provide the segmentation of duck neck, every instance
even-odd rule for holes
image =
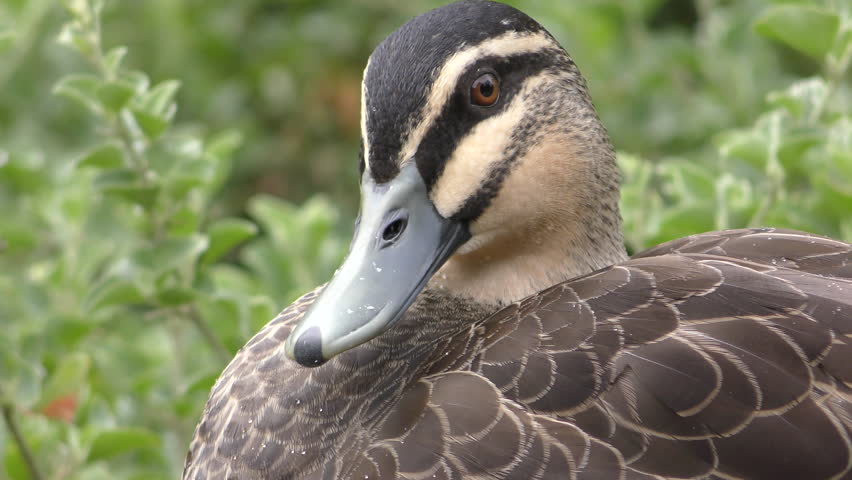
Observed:
[[[614,242],[598,243],[584,236],[574,237],[559,234],[559,240],[539,236],[512,238],[493,246],[452,258],[435,276],[430,283],[435,289],[443,289],[456,292],[483,304],[507,305],[561,282],[584,275],[625,260],[627,256],[623,246]],[[512,250],[508,256],[504,250]]]
[[[479,303],[503,305],[517,301],[553,285],[626,260],[619,208],[619,172],[614,151],[589,102],[584,107],[588,113],[585,128],[573,129],[557,126],[528,148],[525,154],[514,161],[499,190],[482,212],[469,226],[472,236],[431,280],[431,286],[471,298]]]
[[[582,206],[582,213],[553,220],[537,218],[524,225],[518,225],[511,231],[488,236],[481,244],[453,256],[436,274],[430,282],[430,287],[463,296],[483,305],[504,305],[518,301],[551,286],[626,260],[628,257],[624,247],[617,198],[609,202],[596,201]]]

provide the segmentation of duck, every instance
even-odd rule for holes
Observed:
[[[385,38],[368,58],[361,87],[360,211],[349,253],[331,280],[290,304],[240,350],[215,383],[187,453],[182,479],[512,479],[704,479],[793,480],[852,479],[852,244],[790,229],[754,228],[702,233],[674,240],[629,257],[624,247],[619,209],[619,171],[612,143],[594,108],[585,81],[571,57],[538,22],[509,5],[483,0],[463,0],[418,15]]]

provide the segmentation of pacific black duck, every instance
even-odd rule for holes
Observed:
[[[850,479],[852,423],[852,247],[847,243],[793,231],[755,229],[705,233],[670,242],[628,259],[623,246],[619,212],[618,170],[610,141],[595,112],[578,68],[552,36],[528,16],[504,4],[472,0],[447,5],[414,18],[382,42],[369,59],[362,84],[361,216],[348,258],[332,280],[288,306],[238,353],[214,387],[186,459],[183,479],[694,479]]]

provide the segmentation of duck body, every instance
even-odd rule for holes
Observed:
[[[216,385],[193,443],[184,478],[372,478],[543,478],[688,478],[807,479],[848,477],[852,369],[849,362],[852,325],[852,250],[848,244],[798,232],[755,229],[702,234],[664,244],[623,263],[553,287],[496,312],[441,291],[424,291],[401,324],[378,338],[336,357],[319,369],[307,369],[286,358],[283,342],[317,293],[312,291],[284,311],[243,348]]]
[[[498,3],[467,0],[418,16],[380,44],[366,68],[362,99],[362,208],[350,255],[332,281],[303,296],[262,329],[236,356],[213,388],[186,459],[183,479],[829,479],[852,478],[852,245],[792,230],[754,229],[704,233],[669,242],[628,259],[622,246],[618,208],[618,175],[611,146],[574,64],[542,27],[519,11]]]

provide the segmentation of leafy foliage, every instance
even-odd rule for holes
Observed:
[[[53,92],[87,113],[96,130],[84,152],[49,162],[35,144],[3,153],[0,195],[8,212],[0,222],[3,245],[0,290],[6,299],[0,308],[4,329],[0,349],[0,404],[20,438],[3,442],[3,475],[12,478],[174,478],[180,470],[186,443],[214,379],[244,341],[276,313],[277,305],[322,281],[340,260],[344,243],[330,231],[338,223],[332,207],[318,198],[298,208],[261,196],[251,203],[250,211],[267,233],[258,239],[259,225],[247,218],[210,216],[215,196],[230,173],[241,136],[233,131],[206,134],[174,124],[179,81],[171,80],[152,83],[144,72],[124,67],[125,46],[103,49],[99,32],[103,5],[99,0],[69,0],[65,5],[71,17],[59,35],[59,42],[89,62],[88,72],[65,75],[53,86]],[[232,252],[237,246],[245,246],[236,257]]]
[[[810,231],[848,240],[852,239],[852,151],[850,141],[852,137],[848,83],[845,76],[852,58],[850,10],[812,5],[782,4],[766,8],[753,23],[756,32],[799,51],[822,65],[823,74],[793,81],[791,85],[767,92],[765,108],[749,126],[714,133],[712,160],[697,164],[680,156],[652,162],[626,154],[620,156],[627,179],[622,198],[628,246],[635,250],[693,232],[753,226],[776,226]]]
[[[49,0],[0,0],[0,163],[0,326],[0,404],[5,428],[0,427],[0,479],[177,478],[188,441],[213,381],[234,352],[287,302],[328,278],[342,257],[355,201],[359,76],[369,50],[396,25],[440,1],[420,0],[391,8],[381,0],[354,2],[220,2],[64,0],[64,7]],[[848,68],[852,54],[852,12],[844,2],[598,1],[564,3],[554,0],[515,4],[545,23],[580,64],[616,145],[625,176],[623,206],[628,245],[633,250],[698,231],[762,224],[800,228],[852,241],[852,125]],[[300,207],[277,198],[282,196],[300,201]],[[332,197],[309,196],[322,190]]]

